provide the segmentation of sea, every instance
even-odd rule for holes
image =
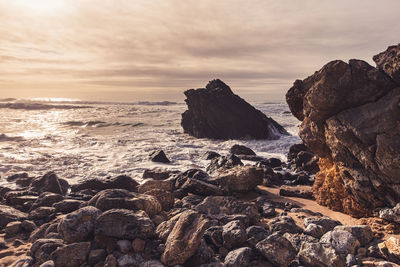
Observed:
[[[299,122],[290,112],[287,103],[249,102],[254,106],[283,126],[291,135],[281,137],[277,140],[216,140],[195,138],[184,133],[181,124],[181,115],[187,108],[185,102],[171,102],[167,101],[155,102],[142,101],[130,103],[94,102],[63,99],[25,99],[0,99],[0,185],[14,187],[14,185],[7,182],[6,177],[16,173],[27,172],[31,177],[40,176],[52,170],[60,177],[67,179],[71,185],[86,179],[117,176],[123,174],[128,175],[140,182],[145,169],[184,170],[194,168],[205,169],[210,162],[202,156],[208,151],[215,151],[223,155],[229,154],[229,148],[235,144],[244,145],[252,149],[261,157],[274,157],[286,160],[288,149],[293,144],[301,142],[298,133]],[[167,164],[155,163],[149,160],[149,153],[159,149],[164,150],[171,163]]]

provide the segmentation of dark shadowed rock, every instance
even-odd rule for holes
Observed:
[[[35,209],[39,207],[44,206],[50,207],[51,206],[55,203],[63,200],[64,198],[62,195],[49,192],[45,192],[39,195],[39,196],[32,205],[31,208],[31,210]]]
[[[236,144],[232,146],[229,151],[231,153],[229,154],[242,155],[256,155],[256,153],[251,149],[245,146]]]
[[[311,224],[315,224],[321,226],[324,234],[327,232],[332,230],[337,226],[341,225],[341,223],[339,221],[331,219],[332,218],[327,217],[323,217],[315,218],[309,217],[304,220],[304,226],[307,227]]]
[[[53,204],[53,206],[56,210],[56,212],[67,213],[77,210],[82,204],[83,206],[84,201],[72,199],[66,199],[59,202]]]
[[[182,126],[185,132],[193,136],[200,138],[231,139],[247,138],[260,139],[278,139],[281,134],[288,134],[285,129],[272,119],[266,116],[260,111],[253,107],[241,98],[233,93],[229,87],[219,79],[210,81],[205,88],[195,90],[191,89],[185,92],[186,100],[189,109],[182,114]]]
[[[353,235],[360,243],[361,246],[365,246],[371,242],[374,238],[374,236],[370,226],[364,225],[353,225],[351,226],[337,226],[333,229],[336,231],[336,230],[347,231]]]
[[[205,232],[209,225],[209,221],[201,214],[194,211],[187,211],[182,213],[168,237],[166,243],[166,247],[161,259],[164,264],[168,266],[173,266],[177,264],[182,264],[186,262],[186,260],[193,256],[196,250],[199,246]]]
[[[210,160],[217,157],[218,157],[222,156],[216,152],[212,151],[207,151],[203,156],[204,159],[206,160]]]
[[[27,214],[20,211],[14,208],[4,205],[0,205],[0,228],[2,228],[6,226],[9,222],[16,221],[21,221],[27,218],[28,216]]]
[[[289,216],[280,216],[275,218],[274,218],[269,221],[268,224],[271,230],[271,232],[276,233],[284,234],[285,233],[294,233],[292,234],[301,233],[302,229],[296,225],[295,221]]]
[[[60,239],[37,239],[32,245],[30,250],[32,255],[35,259],[37,263],[42,263],[52,259],[51,255],[53,251],[54,251],[58,248],[63,246],[64,245],[62,240]]]
[[[248,227],[246,230],[247,237],[248,239],[247,241],[250,246],[254,248],[256,244],[260,241],[264,239],[270,234],[269,229],[266,228],[261,226],[253,226],[255,225]]]
[[[60,247],[59,247],[50,255],[56,266],[65,267],[79,267],[86,263],[87,256],[90,250],[90,242],[82,242],[80,243],[76,243]]]
[[[251,248],[247,247],[243,247],[229,252],[225,259],[224,263],[224,267],[235,267],[250,266],[250,263],[253,256],[253,252]]]
[[[129,191],[136,191],[137,187],[139,184],[135,180],[128,176],[124,175],[120,175],[120,176],[105,178],[99,179],[101,178],[97,178],[85,180],[75,185],[72,185],[71,188],[72,192],[75,192],[87,189],[96,190],[94,191],[99,191],[107,189],[125,189]]]
[[[159,213],[162,209],[160,204],[156,197],[148,195],[140,194],[132,192],[122,189],[107,189],[109,190],[104,190],[95,195],[87,204],[98,208],[103,211],[114,209],[128,209],[134,211],[142,210],[146,212],[149,216],[152,216]]]
[[[236,192],[248,192],[254,190],[258,185],[262,184],[263,180],[263,173],[262,169],[251,166],[238,166],[231,169],[226,170],[222,170],[215,173],[218,176],[213,179],[224,191],[229,193]]]
[[[127,239],[132,240],[138,237],[145,239],[154,236],[154,225],[146,213],[142,212],[138,212],[136,213],[130,210],[122,209],[112,209],[105,212],[98,217],[96,221],[95,232],[96,235],[101,235],[123,239]]]
[[[94,231],[95,224],[97,217],[101,214],[100,210],[92,206],[88,206],[80,209],[74,212],[68,214],[62,218],[58,226],[58,231],[61,236],[65,242],[69,243],[86,241],[86,239],[92,235]]]
[[[242,166],[243,164],[239,158],[237,156],[233,155],[228,155],[230,156],[225,156],[217,157],[213,158],[210,163],[207,167],[207,172],[212,173],[215,171],[223,169],[224,170],[230,169],[236,166]]]
[[[145,179],[151,178],[157,180],[163,180],[167,179],[173,174],[178,173],[175,171],[164,170],[158,169],[151,169],[153,170],[148,169],[144,171],[143,174],[142,178]]]
[[[222,219],[231,215],[243,215],[252,223],[258,222],[259,218],[259,213],[257,208],[255,204],[239,201],[232,197],[218,196],[210,196],[206,198],[194,208],[204,214],[213,219]]]
[[[278,266],[289,266],[290,262],[294,259],[297,253],[296,249],[292,245],[287,239],[280,235],[276,233],[274,233],[258,243],[257,242],[256,248],[260,253],[262,255],[269,261],[274,264]]]
[[[223,228],[222,236],[223,240],[223,246],[229,250],[240,247],[246,242],[247,238],[247,236],[245,228],[242,222],[238,220],[234,220],[224,225]]]
[[[151,153],[150,156],[151,161],[155,162],[164,163],[170,163],[170,161],[167,157],[163,150],[158,150]]]
[[[50,192],[62,195],[65,195],[69,189],[69,185],[67,181],[62,179],[59,179],[55,173],[51,172],[50,172],[39,178],[34,179],[31,183],[28,190],[31,191],[39,193],[39,194],[45,192]]]
[[[340,230],[334,230],[328,232],[321,237],[320,242],[323,243],[328,243],[332,245],[338,253],[343,255],[352,254],[354,255],[355,251],[360,245],[359,241],[348,231]]]
[[[342,211],[357,217],[370,216],[374,209],[386,206],[392,207],[400,201],[400,190],[398,179],[400,172],[400,123],[400,84],[399,79],[400,67],[399,46],[392,46],[386,51],[374,57],[379,68],[373,67],[361,60],[351,60],[347,63],[338,60],[328,63],[320,70],[302,81],[297,80],[287,94],[286,99],[293,114],[302,122],[299,134],[306,146],[319,156],[319,171],[316,176],[313,190],[318,203],[325,205],[332,209]]]

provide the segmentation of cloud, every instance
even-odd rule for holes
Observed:
[[[56,0],[65,2],[61,8],[40,13],[30,10],[28,1],[21,1],[28,4],[12,4],[8,1],[0,0],[0,66],[2,72],[0,92],[10,94],[20,91],[27,95],[29,83],[35,88],[53,83],[64,89],[64,97],[75,97],[77,90],[71,87],[81,85],[85,96],[100,94],[108,95],[114,92],[137,92],[136,97],[147,90],[160,95],[170,94],[179,97],[184,89],[202,86],[210,79],[220,77],[234,88],[250,92],[265,92],[266,99],[271,94],[283,96],[294,80],[308,76],[330,60],[360,58],[372,63],[371,57],[388,46],[399,42],[400,30],[397,26],[400,3],[396,0],[370,1],[352,0],[323,1],[317,0],[291,1],[253,0],[248,1],[230,0],[213,1],[175,0],[132,1],[124,0]],[[36,90],[32,89],[29,94],[34,95]]]

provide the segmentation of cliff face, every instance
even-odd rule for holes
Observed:
[[[297,80],[285,96],[293,115],[302,121],[299,134],[305,144],[320,157],[320,171],[317,175],[313,190],[318,202],[333,209],[342,211],[357,217],[370,215],[375,208],[387,206],[391,207],[400,201],[400,43],[374,57],[377,69],[360,60],[351,60],[347,63],[340,61],[333,61],[327,64],[323,68],[304,80]]]
[[[194,89],[187,90],[185,93],[188,110],[182,114],[182,120],[181,124],[185,132],[193,136],[200,138],[229,139],[251,138],[254,139],[277,139],[283,134],[288,134],[286,130],[275,121],[256,109],[237,95],[233,93],[229,86],[218,79],[209,82],[206,88]]]

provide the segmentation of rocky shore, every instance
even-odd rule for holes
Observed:
[[[17,174],[6,178],[20,186],[18,190],[0,189],[1,200],[0,213],[1,240],[0,265],[5,266],[137,266],[143,267],[174,266],[333,266],[397,266],[400,262],[400,251],[399,226],[392,217],[355,219],[329,210],[315,204],[311,191],[314,175],[318,170],[317,157],[302,144],[291,147],[287,163],[274,158],[261,159],[249,148],[237,145],[233,146],[225,157],[211,151],[204,155],[210,162],[206,172],[198,169],[176,172],[157,169],[145,171],[140,184],[127,175],[100,180],[92,179],[73,185],[51,173],[34,178],[25,173]],[[254,159],[255,165],[244,164],[241,159]]]

